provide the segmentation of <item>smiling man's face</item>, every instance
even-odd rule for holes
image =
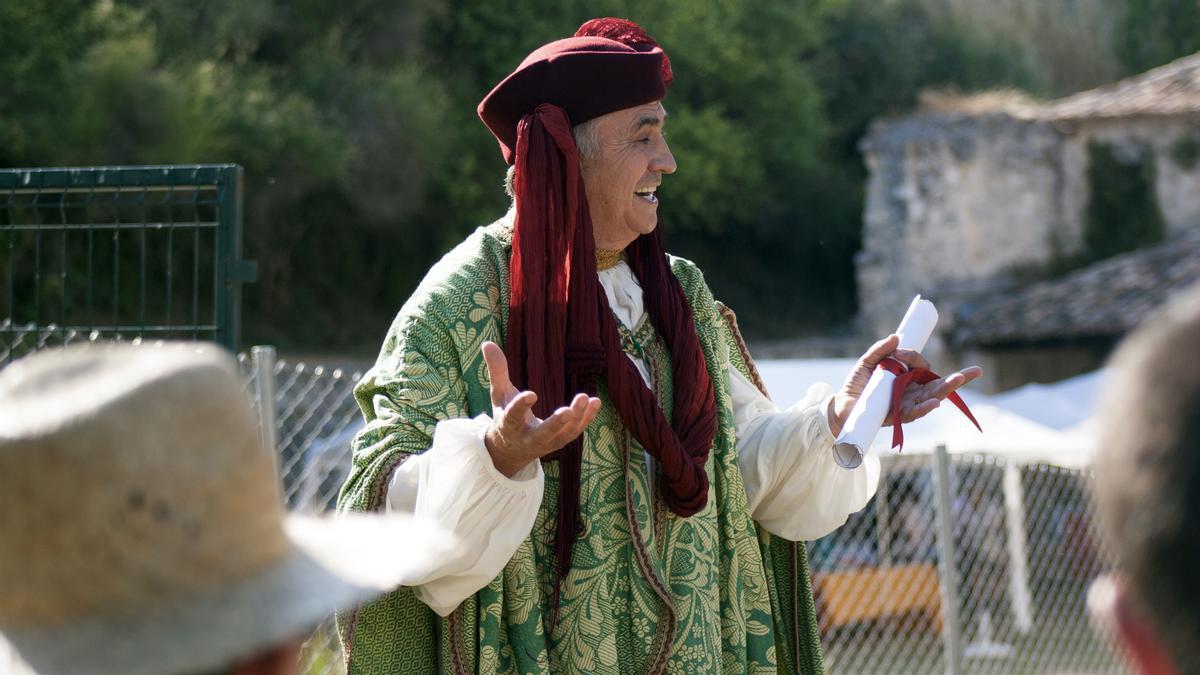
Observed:
[[[623,249],[638,236],[653,231],[656,226],[658,202],[656,191],[663,175],[675,172],[676,164],[663,135],[666,113],[659,101],[609,113],[593,120],[595,146],[580,159],[597,248],[616,250]]]

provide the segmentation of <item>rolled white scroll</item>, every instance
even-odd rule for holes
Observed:
[[[848,469],[856,468],[882,426],[890,407],[893,384],[897,375],[877,367],[862,394],[856,402],[849,415],[841,433],[835,442],[833,451],[838,465]],[[938,318],[937,310],[931,302],[918,295],[913,299],[896,332],[899,337],[898,348],[921,351],[932,333]]]

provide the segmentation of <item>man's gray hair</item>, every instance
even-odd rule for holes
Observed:
[[[596,118],[574,126],[572,130],[575,142],[580,154],[581,160],[593,157],[599,152],[600,142],[597,123],[599,118]],[[515,201],[515,189],[514,185],[515,165],[507,167],[504,183],[504,189],[506,194],[510,199]]]

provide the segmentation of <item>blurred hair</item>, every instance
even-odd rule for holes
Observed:
[[[1200,288],[1194,288],[1149,321],[1122,345],[1112,361],[1114,373],[1104,392],[1102,446],[1096,465],[1095,490],[1100,519],[1137,608],[1150,622],[1181,673],[1200,673],[1200,553],[1200,537],[1196,536],[1200,515],[1200,354]]]
[[[597,118],[574,126],[572,130],[576,145],[580,155],[581,159],[589,158],[598,153],[600,144],[597,128]],[[504,187],[505,193],[510,199],[515,201],[515,190],[514,186],[515,172],[515,165],[510,165],[507,169],[504,180]]]

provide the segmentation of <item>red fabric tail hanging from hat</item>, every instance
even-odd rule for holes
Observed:
[[[705,464],[717,428],[714,394],[685,295],[667,264],[661,226],[653,235],[640,237],[629,249],[631,263],[647,296],[647,312],[671,350],[674,380],[673,425],[669,422],[633,364],[621,350],[615,320],[596,276],[593,233],[575,144],[566,114],[557,106],[541,105],[518,124],[515,183],[516,215],[511,262],[510,306],[505,345],[515,386],[538,393],[534,413],[545,418],[577,392],[595,394],[597,377],[605,374],[614,406],[633,436],[660,462],[664,480],[663,497],[673,512],[686,518],[705,507],[709,488]],[[569,570],[579,520],[582,437],[555,453],[560,468],[560,489],[555,544],[557,563],[554,606],[561,582]]]

